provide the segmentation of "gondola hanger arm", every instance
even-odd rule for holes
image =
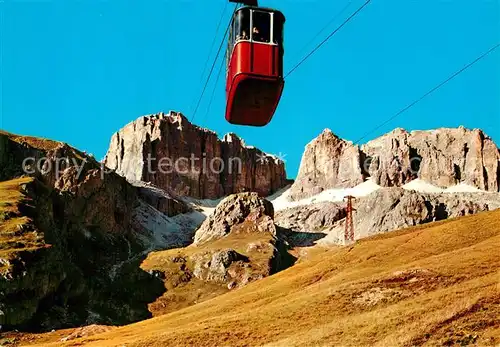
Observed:
[[[229,0],[229,2],[236,3],[240,3],[247,6],[257,6],[258,8],[258,0]]]

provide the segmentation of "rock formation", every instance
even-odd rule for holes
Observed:
[[[147,184],[140,182],[134,182],[133,185],[138,187],[139,197],[145,202],[167,216],[172,217],[177,215],[191,212],[192,208],[181,199],[163,190],[153,186],[151,184]]]
[[[86,324],[124,324],[187,306],[241,286],[284,269],[295,261],[288,252],[287,241],[296,246],[307,246],[326,241],[335,243],[341,241],[345,212],[343,204],[330,202],[298,206],[275,213],[273,205],[263,198],[288,185],[283,162],[243,143],[235,134],[227,134],[221,141],[214,132],[192,125],[182,114],[170,113],[141,117],[114,134],[104,164],[64,143],[0,132],[0,324],[5,328],[51,329]],[[327,129],[306,147],[297,179],[291,189],[290,199],[297,200],[317,194],[326,189],[358,186],[368,178],[384,187],[356,201],[354,218],[357,238],[429,222],[500,208],[500,188],[499,149],[482,131],[459,128],[409,132],[397,129],[360,147],[337,137]],[[492,193],[426,194],[400,188],[416,178],[444,188],[463,183]],[[208,219],[185,198],[213,199],[225,197]]]
[[[363,174],[360,165],[360,152],[358,147],[349,142],[343,140],[336,136],[327,128],[315,139],[307,145],[301,161],[299,172],[297,178],[292,187],[291,200],[297,200],[317,194],[324,190],[335,187],[352,187],[363,182]]]
[[[416,191],[394,187],[389,188],[382,188],[364,197],[355,200],[353,215],[357,239],[381,233],[441,220],[468,215],[500,208],[500,195],[492,193],[420,193]],[[302,233],[301,237],[292,234],[291,243],[300,246],[307,244],[311,245],[311,239],[319,240],[325,238],[328,243],[341,243],[343,238],[345,215],[345,203],[326,202],[299,206],[283,210],[276,213],[275,222],[278,226],[291,230],[296,233]]]
[[[500,208],[500,198],[497,194],[479,193],[441,194],[426,194],[400,188],[383,188],[358,201],[355,205],[354,221],[356,226],[357,239],[375,234],[446,219],[474,214],[480,212]]]
[[[219,293],[239,287],[267,276],[291,265],[294,260],[288,253],[279,228],[274,225],[272,204],[255,193],[240,193],[228,197],[221,201],[212,215],[206,219],[196,233],[193,244],[185,248],[154,252],[143,262],[142,268],[148,271],[158,273],[160,278],[164,279],[167,292],[152,305],[152,311],[156,314],[169,312],[173,302],[181,301],[186,305],[194,304],[194,298],[198,301],[208,299],[215,291]]]
[[[3,200],[17,196],[15,201],[2,201],[1,209],[0,232],[2,237],[0,259],[2,264],[0,282],[0,324],[5,328],[20,327],[30,329],[47,329],[67,327],[90,322],[109,324],[122,324],[147,318],[150,314],[147,309],[147,302],[152,301],[164,291],[160,281],[139,269],[139,262],[149,248],[153,235],[136,223],[133,216],[141,201],[137,189],[119,175],[102,170],[98,162],[66,144],[40,139],[0,134],[2,195]]]
[[[264,153],[256,148],[247,146],[234,134],[227,134],[221,141],[215,133],[192,124],[181,114],[172,112],[166,115],[162,113],[143,117],[129,124],[113,135],[105,160],[105,165],[131,181],[140,181],[149,182],[163,190],[170,191],[178,195],[204,199],[214,199],[245,191],[256,191],[262,196],[269,195],[288,184],[283,162],[275,157]]]
[[[273,206],[268,200],[260,198],[256,193],[240,193],[228,197],[221,201],[214,212],[207,218],[196,232],[194,239],[194,244],[201,244],[211,240],[215,240],[224,237],[233,231],[233,227],[237,226],[246,220],[250,220],[254,222],[258,221],[262,222],[262,224],[264,232],[269,232],[276,236],[276,232],[272,223],[274,216],[274,211]]]
[[[275,218],[276,224],[283,228],[298,232],[312,232],[321,231],[330,228],[335,225],[336,222],[346,217],[345,207],[342,203],[326,202],[300,206],[283,210],[276,212]]]
[[[3,242],[0,257],[0,324],[5,328],[47,329],[68,327],[85,323],[122,324],[147,318],[151,314],[146,306],[163,293],[165,288],[157,277],[140,269],[139,265],[150,251],[187,246],[191,243],[195,229],[204,218],[200,212],[192,209],[182,197],[217,198],[231,192],[250,190],[257,192],[249,197],[250,204],[237,213],[245,214],[248,209],[257,211],[252,202],[261,203],[256,194],[267,195],[287,184],[283,162],[252,147],[248,147],[235,134],[228,134],[220,141],[213,132],[193,126],[180,114],[169,114],[141,118],[115,135],[116,151],[110,150],[104,164],[66,144],[54,141],[0,132],[0,179],[24,197],[17,213],[0,211],[0,231]],[[196,254],[192,276],[200,281],[235,286],[260,278],[245,253],[265,253],[269,260],[268,269],[275,269],[278,264],[276,230],[272,221],[272,205],[266,201],[257,229],[263,230],[264,240],[257,239],[251,251],[236,249],[216,249]],[[184,162],[179,160],[181,170],[165,176],[147,170],[135,154],[156,156],[161,166],[162,160],[197,157],[204,161],[196,164],[200,172],[182,171]],[[18,229],[6,232],[4,225],[12,225]],[[21,185],[16,183],[19,177],[28,180]],[[228,279],[238,279],[236,284],[224,283]],[[242,218],[235,216],[234,228]],[[262,276],[268,274],[262,264]],[[157,172],[159,164],[151,162]],[[145,173],[152,176],[144,177],[136,172]],[[137,286],[144,286],[144,290],[137,290]]]
[[[314,195],[326,189],[352,187],[371,177],[375,183],[385,187],[399,187],[417,178],[437,186],[446,188],[460,183],[467,184],[482,190],[493,192],[500,192],[500,152],[494,142],[479,129],[471,130],[460,128],[446,128],[430,131],[418,131],[408,132],[402,129],[397,129],[360,147],[340,139],[326,129],[320,136],[307,145],[302,159],[298,176],[292,187],[291,200],[297,200]]]
[[[368,169],[370,177],[375,177],[375,181],[383,186],[399,186],[416,177],[440,187],[449,187],[460,183],[464,183],[486,191],[499,192],[500,174],[499,168],[500,152],[494,142],[479,129],[471,130],[461,128],[445,128],[432,131],[415,131],[410,133],[401,129],[397,129],[390,133],[367,143],[361,148],[367,158],[372,158],[372,164]],[[399,161],[399,165],[394,165],[394,161]]]

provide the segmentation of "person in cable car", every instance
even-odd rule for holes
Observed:
[[[241,35],[239,35],[237,36],[237,40],[248,40],[249,38],[245,30],[242,30],[242,31]]]
[[[259,28],[255,26],[252,31],[253,37],[254,40],[260,42],[268,42],[268,40],[262,35],[261,34]]]

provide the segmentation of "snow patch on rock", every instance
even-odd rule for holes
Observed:
[[[338,189],[329,189],[322,192],[309,198],[302,199],[297,201],[289,201],[290,188],[286,188],[267,198],[273,203],[275,211],[281,210],[298,206],[306,205],[321,202],[339,202],[343,201],[344,197],[348,195],[351,195],[355,197],[361,197],[366,196],[381,188],[371,180],[369,178],[368,180],[352,188]]]
[[[441,188],[437,186],[431,184],[420,179],[415,179],[410,182],[404,185],[403,188],[409,190],[414,190],[421,193],[491,193],[486,191],[485,191],[464,183],[461,183],[457,185],[446,188]]]
[[[422,180],[420,179],[415,179],[401,187],[407,190],[412,190],[423,193],[441,193],[445,190]]]
[[[323,202],[342,202],[347,195],[351,195],[357,198],[364,197],[378,190],[383,187],[376,184],[371,178],[353,188],[335,189],[329,189],[322,192],[311,197],[295,201],[289,200],[290,191],[290,187],[287,187],[266,198],[273,203],[275,211],[306,205]],[[421,193],[441,194],[446,193],[485,193],[494,194],[496,193],[487,192],[463,183],[444,189],[431,184],[420,179],[415,179],[401,187],[407,190],[412,190]]]

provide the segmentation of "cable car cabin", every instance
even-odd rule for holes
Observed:
[[[227,100],[225,117],[228,122],[233,124],[255,126],[263,126],[269,123],[274,114],[282,94],[284,85],[283,72],[283,31],[285,18],[281,12],[270,9],[255,7],[242,7],[235,12],[233,17],[229,35],[227,57],[226,94]]]

